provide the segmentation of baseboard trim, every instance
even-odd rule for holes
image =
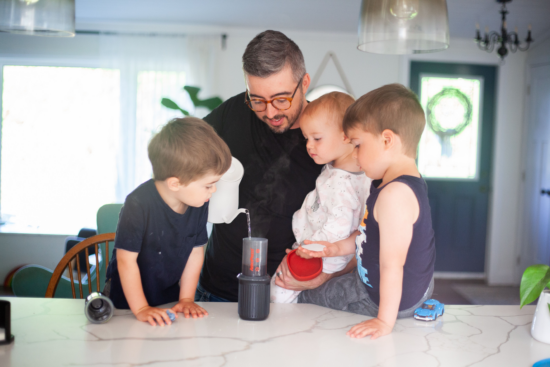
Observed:
[[[485,273],[462,272],[461,272],[434,272],[434,278],[437,279],[485,279],[486,277]]]

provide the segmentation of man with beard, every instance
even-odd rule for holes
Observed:
[[[259,34],[248,44],[242,58],[243,68],[247,90],[229,99],[204,118],[217,132],[228,145],[232,155],[244,165],[244,175],[239,188],[239,207],[250,209],[252,236],[268,238],[268,274],[273,275],[281,263],[281,276],[276,283],[285,288],[300,290],[316,287],[328,280],[329,275],[320,276],[311,281],[301,283],[292,278],[286,267],[286,250],[291,248],[295,240],[292,230],[292,216],[301,206],[306,195],[315,188],[315,181],[323,166],[315,164],[306,151],[306,142],[300,129],[300,117],[307,104],[305,95],[310,84],[310,76],[306,71],[302,53],[297,45],[282,33],[269,30]],[[236,302],[238,298],[238,284],[237,275],[241,272],[242,256],[242,239],[249,235],[245,215],[240,215],[230,224],[215,224],[207,246],[205,259],[194,301],[227,301]]]

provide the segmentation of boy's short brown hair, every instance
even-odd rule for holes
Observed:
[[[337,122],[339,125],[340,129],[343,129],[342,122],[345,114],[348,107],[354,103],[354,98],[348,94],[340,92],[332,92],[323,95],[309,103],[304,110],[302,114],[304,116],[312,116],[316,113],[323,111],[329,116],[331,120]]]
[[[213,128],[201,119],[193,117],[171,119],[151,140],[148,147],[148,155],[153,168],[154,179],[160,181],[173,177],[177,177],[182,185],[186,185],[201,178],[206,174],[223,175],[230,167],[232,158],[228,146],[217,134]]]
[[[377,135],[381,134],[384,130],[388,129],[392,131],[400,137],[404,147],[405,154],[416,159],[417,147],[425,126],[425,118],[424,111],[415,93],[401,84],[389,84],[374,90],[362,96],[347,110],[343,123],[343,128],[346,133],[359,125],[364,130]]]

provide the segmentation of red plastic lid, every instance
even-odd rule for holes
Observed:
[[[305,281],[313,279],[319,275],[322,271],[323,263],[321,258],[316,258],[306,259],[299,256],[295,253],[296,249],[287,254],[287,263],[290,271],[295,279],[301,281]]]

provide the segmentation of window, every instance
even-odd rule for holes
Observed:
[[[115,192],[117,177],[116,161],[119,126],[120,74],[118,70],[71,67],[18,66],[3,66],[0,198],[1,217],[8,223],[3,230],[16,232],[59,233],[75,233],[82,227],[95,228],[97,209],[104,203],[115,202]]]
[[[464,78],[421,75],[420,80],[420,101],[426,113],[427,123],[419,145],[418,160],[418,167],[424,178],[475,180],[479,179],[479,152],[481,125],[479,116],[481,101],[482,79],[473,77]]]
[[[4,65],[2,69],[2,119],[0,169],[0,217],[5,224],[0,227],[1,232],[12,232],[58,234],[75,234],[83,227],[95,228],[97,209],[106,203],[123,202],[127,194],[140,184],[153,176],[147,153],[148,141],[160,127],[173,118],[182,116],[181,112],[164,108],[160,102],[163,97],[171,98],[184,108],[193,113],[193,105],[187,93],[182,89],[186,81],[184,72],[152,71],[138,71],[126,74],[122,80],[120,70],[99,68]],[[135,85],[125,95],[121,95],[121,85]]]
[[[185,82],[185,72],[147,71],[140,71],[137,76],[136,135],[136,146],[135,150],[136,162],[136,184],[146,181],[152,177],[152,168],[148,159],[147,148],[149,142],[153,135],[165,124],[170,120],[177,117],[184,117],[180,111],[172,110],[162,106],[160,102],[162,98],[169,98],[173,100],[181,107],[193,113],[192,107],[193,105],[187,93],[183,89]]]
[[[0,131],[0,233],[76,234],[83,227],[96,228],[96,210],[106,203],[122,203],[130,192],[153,175],[147,155],[147,146],[153,134],[170,119],[183,116],[181,112],[168,109],[161,105],[161,98],[170,98],[193,115],[202,116],[202,110],[195,111],[192,102],[183,87],[187,84],[200,86],[207,96],[212,95],[219,48],[219,36],[204,36],[120,33],[79,36],[73,39],[60,39],[21,37],[0,34],[1,43],[8,47],[0,47],[0,111],[2,119]]]

